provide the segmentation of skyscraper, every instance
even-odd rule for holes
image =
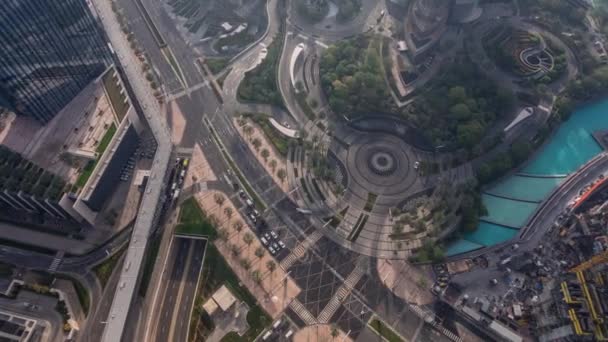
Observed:
[[[31,116],[42,123],[48,122],[93,79],[101,74],[111,62],[110,52],[98,25],[84,0],[0,0],[0,106],[5,107],[21,115]]]

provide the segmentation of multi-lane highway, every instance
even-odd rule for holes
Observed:
[[[186,341],[192,308],[195,299],[198,280],[202,269],[206,240],[202,239],[174,236],[165,265],[161,281],[162,287],[158,295],[160,305],[156,317],[156,324],[152,324],[150,334],[150,341]]]

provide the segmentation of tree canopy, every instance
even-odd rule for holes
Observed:
[[[328,96],[329,103],[333,111],[339,115],[350,117],[387,110],[390,106],[390,98],[386,84],[384,80],[379,49],[380,41],[365,37],[359,37],[354,39],[340,42],[326,49],[321,57],[320,69],[322,77],[322,85],[325,92]]]
[[[438,74],[438,77],[429,84],[412,104],[403,111],[403,116],[411,123],[420,129],[436,146],[443,145],[464,147],[470,150],[484,137],[489,126],[512,107],[514,100],[514,96],[510,90],[500,88],[481,74],[477,67],[468,61],[464,61],[445,66]]]

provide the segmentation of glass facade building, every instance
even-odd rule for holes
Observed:
[[[111,62],[111,55],[101,29],[84,0],[0,0],[0,106],[10,109],[19,115],[31,116],[42,123],[48,122],[88,84],[95,78],[100,75]]]

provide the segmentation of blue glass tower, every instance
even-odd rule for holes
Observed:
[[[111,55],[100,28],[84,0],[1,0],[0,5],[0,106],[5,107],[21,115],[31,116],[42,123],[48,122],[92,80],[98,76],[111,62]]]

